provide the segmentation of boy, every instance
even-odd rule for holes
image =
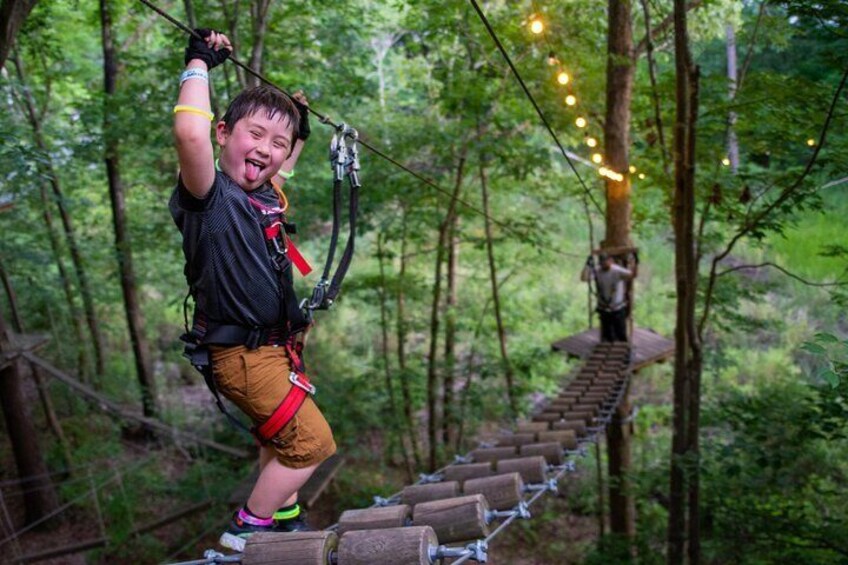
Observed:
[[[627,342],[627,320],[628,306],[624,282],[632,280],[636,277],[636,265],[631,256],[628,260],[629,269],[615,264],[611,256],[603,252],[598,255],[600,270],[595,270],[592,256],[589,257],[580,277],[584,282],[594,279],[597,287],[597,310],[600,320],[602,342]]]
[[[219,160],[214,159],[210,133],[208,71],[228,58],[231,44],[225,35],[209,30],[196,30],[203,39],[190,38],[175,113],[174,133],[180,168],[179,182],[168,207],[183,236],[186,274],[196,306],[194,324],[190,337],[200,350],[211,353],[211,372],[206,373],[221,392],[252,419],[260,444],[260,475],[246,503],[235,515],[219,543],[240,552],[252,533],[267,531],[297,531],[308,529],[297,506],[297,492],[320,463],[336,451],[331,430],[306,390],[310,390],[292,340],[306,325],[293,291],[287,245],[284,196],[269,184],[275,174],[289,177],[308,133],[306,109],[299,110],[289,97],[266,86],[245,90],[232,101],[223,119],[215,125],[215,137],[221,149]]]

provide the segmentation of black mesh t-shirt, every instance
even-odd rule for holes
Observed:
[[[206,198],[198,199],[191,195],[180,180],[169,202],[170,213],[183,236],[183,249],[186,260],[186,275],[196,301],[196,307],[213,322],[254,327],[272,327],[281,325],[285,321],[281,309],[281,283],[267,248],[259,213],[250,202],[246,192],[223,172],[217,170],[214,183]],[[268,207],[276,207],[278,202],[272,187],[268,184],[249,193],[250,197]]]

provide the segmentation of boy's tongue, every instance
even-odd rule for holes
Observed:
[[[249,161],[245,161],[245,178],[250,182],[254,182],[258,179],[260,172],[260,168],[251,162]]]

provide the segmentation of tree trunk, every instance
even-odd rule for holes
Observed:
[[[402,206],[401,222],[402,222],[398,278],[398,287],[396,301],[396,316],[397,354],[400,377],[404,419],[408,432],[416,468],[420,468],[422,464],[422,458],[418,438],[418,431],[413,419],[413,404],[406,361],[406,339],[408,330],[405,312],[405,295],[404,291],[406,279],[407,251],[407,233],[408,211]]]
[[[728,97],[731,102],[736,98],[737,81],[737,62],[736,39],[735,32],[733,24],[727,23],[726,29],[727,74],[729,93]],[[728,115],[727,147],[731,170],[735,175],[738,171],[739,165],[739,147],[734,127],[736,122],[737,117],[735,112],[731,110]]]
[[[97,317],[95,311],[94,302],[87,274],[77,241],[76,234],[70,215],[65,205],[64,194],[42,133],[41,124],[32,95],[26,84],[26,78],[20,58],[15,56],[14,60],[16,71],[23,87],[24,98],[23,102],[24,110],[33,132],[33,137],[37,147],[46,156],[41,168],[49,181],[59,212],[75,271],[79,281],[86,322],[91,333],[95,359],[95,371],[98,376],[102,376],[105,371],[104,350]],[[58,242],[51,241],[57,258],[57,264],[61,265]],[[42,192],[42,199],[45,204],[45,217],[50,214],[47,200]],[[75,307],[71,306],[72,317],[75,312]],[[79,341],[80,348],[85,341]],[[60,274],[65,269],[60,266]],[[67,276],[61,275],[68,281]],[[73,303],[72,297],[68,302]]]
[[[462,185],[467,148],[463,147],[458,163],[454,188],[445,217],[439,228],[438,240],[434,278],[432,303],[430,317],[430,340],[427,376],[427,392],[428,414],[429,468],[431,472],[437,468],[438,442],[437,430],[439,429],[437,400],[439,396],[439,383],[437,367],[438,336],[440,319],[442,266],[446,248],[449,227],[456,209],[457,201]]]
[[[605,163],[613,170],[623,175],[622,182],[606,178],[606,233],[602,248],[632,248],[629,158],[631,106],[635,64],[632,31],[631,0],[608,0],[608,44],[606,106],[604,129]],[[629,391],[626,392],[607,430],[610,519],[610,533],[631,538],[635,535],[635,505],[630,491],[629,476],[631,455],[630,426],[624,423],[629,414]]]
[[[253,43],[249,60],[248,66],[255,71],[264,75],[264,61],[263,57],[264,47],[264,42],[267,26],[269,8],[271,4],[271,0],[253,0],[250,5]],[[262,82],[253,75],[248,75],[246,79],[248,87],[259,86]]]
[[[44,378],[40,368],[30,364],[31,374],[35,382],[44,413],[50,427],[61,447],[66,468],[71,468],[72,461],[69,446],[47,390],[44,382]],[[12,318],[13,330],[19,334],[25,333],[25,329],[18,306],[16,293],[1,258],[0,259],[0,274],[7,297]]]
[[[241,0],[234,0],[232,4],[232,10],[227,6],[227,0],[220,0],[221,9],[228,27],[228,37],[231,41],[232,49],[232,57],[236,58],[240,58],[240,36],[238,29]],[[245,88],[247,84],[244,70],[240,66],[235,66],[236,79],[241,89]],[[225,71],[231,65],[223,65],[222,67]]]
[[[15,41],[15,37],[25,21],[27,17],[36,4],[38,0],[4,0],[0,6],[0,68],[3,67]]]
[[[379,296],[380,302],[381,340],[381,347],[385,376],[385,385],[388,396],[388,404],[387,409],[390,416],[389,420],[392,426],[391,432],[396,438],[400,446],[407,474],[407,482],[412,482],[414,474],[414,467],[404,439],[404,428],[400,421],[391,374],[389,357],[388,318],[387,305],[387,288],[384,263],[385,259],[382,241],[382,234],[378,234],[377,241],[377,249],[380,278]]]
[[[484,217],[484,225],[486,240],[486,246],[492,295],[493,307],[496,321],[499,344],[509,405],[512,417],[518,417],[518,408],[514,382],[514,374],[508,354],[506,333],[502,318],[497,276],[497,266],[495,261],[493,245],[493,237],[491,225],[487,177],[486,165],[487,157],[481,157],[479,175],[480,173],[481,194]]]
[[[650,12],[647,0],[641,0],[643,10],[646,33],[645,37],[646,41],[646,53],[654,107],[655,122],[657,133],[657,140],[659,144],[663,170],[667,177],[671,176],[669,168],[669,160],[665,138],[660,101],[656,76],[656,64],[654,58],[654,46],[652,36],[652,30]]]
[[[608,53],[605,121],[604,126],[604,152],[606,165],[625,177],[621,182],[606,178],[606,238],[602,247],[632,247],[630,238],[631,218],[629,159],[629,138],[633,82],[635,67],[633,47],[630,0],[609,0]]]
[[[132,251],[127,231],[124,189],[120,175],[117,132],[113,130],[114,101],[113,97],[116,91],[117,61],[113,43],[111,17],[109,10],[109,0],[100,0],[100,9],[103,53],[104,57],[104,81],[105,101],[103,130],[105,145],[105,160],[115,236],[115,247],[120,271],[121,287],[138,380],[141,388],[143,412],[146,417],[156,417],[158,413],[155,385],[140,305],[138,299],[132,259]]]
[[[456,438],[458,414],[454,389],[455,385],[456,355],[456,329],[457,281],[457,261],[458,257],[457,236],[459,221],[458,215],[454,214],[448,230],[447,243],[448,247],[447,270],[447,284],[444,316],[445,322],[443,404],[442,441],[445,446],[451,446]]]
[[[22,362],[19,357],[10,361],[0,372],[0,401],[19,479],[27,479],[23,492],[27,524],[37,521],[55,511],[59,505],[55,490],[49,476],[48,469],[41,451],[37,433],[29,408],[30,404],[25,396],[22,385]],[[0,309],[0,352],[8,351],[10,347],[10,338],[6,324]],[[49,527],[56,523],[47,521],[44,525]]]
[[[669,497],[668,539],[667,562],[671,565],[683,564],[686,544],[686,522],[687,456],[691,440],[689,436],[690,398],[693,393],[689,376],[691,364],[691,340],[695,337],[689,333],[694,321],[690,319],[691,304],[694,304],[695,281],[691,279],[694,250],[694,154],[690,153],[694,146],[694,130],[689,127],[695,111],[692,107],[692,69],[688,43],[685,0],[674,0],[674,29],[676,80],[676,112],[674,132],[674,171],[675,187],[674,196],[675,272],[677,300],[676,312],[674,377],[673,386],[673,426]]]

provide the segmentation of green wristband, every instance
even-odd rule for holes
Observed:
[[[289,172],[283,171],[283,169],[279,170],[277,174],[281,177],[288,180],[289,179],[293,178],[295,175],[295,170],[293,169]]]

